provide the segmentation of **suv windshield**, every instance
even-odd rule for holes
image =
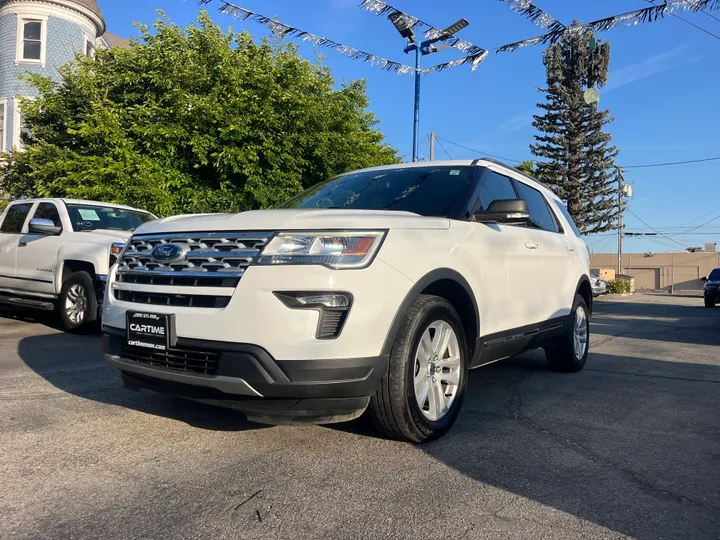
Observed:
[[[94,205],[72,204],[67,204],[68,211],[73,228],[75,232],[90,231],[99,229],[129,231],[133,231],[143,223],[156,219],[153,215],[145,212],[106,206]]]
[[[468,184],[473,168],[468,166],[421,166],[348,173],[320,183],[282,204],[279,208],[330,208],[407,211],[426,216],[445,217],[463,188]]]

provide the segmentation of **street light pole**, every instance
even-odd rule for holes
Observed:
[[[452,25],[438,32],[436,36],[421,42],[418,42],[413,29],[415,23],[403,13],[395,12],[388,17],[402,37],[407,39],[407,45],[404,50],[405,54],[415,51],[415,78],[412,159],[413,163],[418,161],[420,105],[420,96],[421,56],[433,53],[448,47],[448,43],[437,47],[437,42],[449,39],[456,33],[469,25],[467,19],[461,19]]]
[[[421,47],[415,44],[415,84],[414,107],[413,138],[412,161],[414,162],[418,161],[419,140],[420,98],[420,69]]]

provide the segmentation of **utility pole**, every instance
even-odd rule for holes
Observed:
[[[435,134],[434,132],[430,132],[430,161],[434,161],[435,151]]]
[[[420,60],[422,56],[440,51],[451,45],[444,44],[437,47],[436,42],[448,40],[456,33],[469,25],[468,21],[463,18],[441,31],[434,37],[418,43],[413,28],[415,23],[404,14],[397,12],[387,16],[403,38],[407,39],[407,46],[403,49],[405,53],[415,52],[415,78],[414,101],[413,136],[412,162],[418,161],[418,144],[420,109],[420,79],[421,75]]]
[[[622,252],[623,230],[623,208],[622,203],[624,179],[622,175],[622,170],[618,168],[618,190],[617,194],[618,200],[618,274],[622,274]]]

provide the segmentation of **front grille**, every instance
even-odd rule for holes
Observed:
[[[151,305],[205,308],[223,308],[228,305],[231,297],[227,296],[207,295],[176,294],[168,293],[152,293],[129,290],[115,289],[113,294],[117,300],[128,302]]]
[[[166,286],[236,288],[247,267],[253,263],[272,236],[271,232],[202,232],[195,233],[133,235],[119,263],[116,278],[119,283]],[[231,297],[218,295],[173,294],[156,292],[150,293],[119,289],[114,292],[116,298],[124,301],[144,304],[191,307],[226,307]],[[174,244],[180,249],[177,258],[167,262],[155,259],[152,255],[154,248],[164,244]]]
[[[118,279],[121,281],[142,283],[136,279],[156,279],[158,275],[169,277],[194,277],[194,280],[179,280],[173,285],[196,286],[215,286],[234,287],[246,269],[256,258],[269,240],[271,233],[265,232],[228,232],[226,233],[186,233],[158,235],[136,235],[130,241],[118,267]],[[182,256],[171,262],[158,261],[152,257],[153,249],[162,244],[174,244],[182,248]],[[219,283],[218,278],[224,279]]]
[[[157,367],[161,367],[173,370],[203,374],[213,374],[217,367],[219,353],[215,351],[204,349],[191,348],[179,346],[161,351],[128,345],[125,341],[122,346],[122,357],[129,360]]]

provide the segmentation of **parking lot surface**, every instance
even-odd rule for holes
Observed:
[[[590,358],[583,373],[557,374],[549,371],[539,351],[472,371],[461,417],[448,437],[418,447],[379,438],[363,421],[324,427],[271,427],[248,423],[237,413],[146,392],[134,393],[121,387],[119,376],[102,361],[98,336],[72,336],[53,328],[51,322],[1,312],[0,334],[0,538],[214,538],[604,538],[720,538],[720,310],[701,307],[703,299],[660,296],[639,296],[596,302]]]

